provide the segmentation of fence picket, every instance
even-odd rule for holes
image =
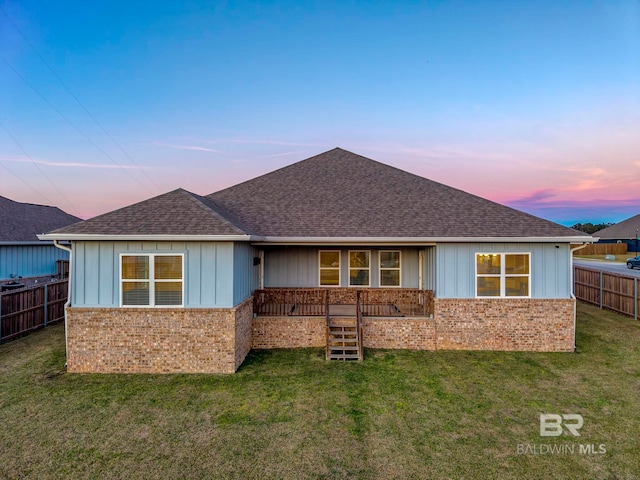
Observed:
[[[638,303],[637,278],[625,275],[601,271],[579,266],[574,266],[574,294],[577,299],[626,315],[638,318]]]
[[[52,323],[58,322],[64,318],[64,303],[66,303],[68,292],[68,279],[44,284],[33,287],[16,291],[9,291],[0,294],[0,341],[5,341],[33,330],[44,327]]]

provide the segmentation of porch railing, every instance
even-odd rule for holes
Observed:
[[[359,296],[361,310],[363,316],[429,316],[433,314],[433,292],[429,290],[411,289],[388,289],[382,288],[360,289],[346,289],[351,295],[345,295],[335,289],[315,288],[268,288],[254,291],[254,314],[268,316],[328,316],[331,305],[357,304],[355,296]]]
[[[373,289],[365,289],[360,291],[363,315],[368,316],[428,316],[433,314],[433,293],[431,290],[409,289],[379,289],[375,288]]]
[[[286,288],[275,288],[271,289],[257,290],[254,293],[254,314],[258,315],[275,316],[287,316],[291,315],[300,316],[322,316],[326,315],[327,292],[326,289]]]

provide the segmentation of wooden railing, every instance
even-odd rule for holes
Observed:
[[[638,318],[640,309],[640,293],[638,289],[638,278],[579,266],[574,266],[574,293],[577,299],[623,314]]]
[[[356,295],[356,305],[357,325],[358,347],[358,361],[363,361],[364,357],[363,336],[363,316],[361,300],[361,296],[362,292],[358,291]]]
[[[275,316],[287,316],[291,315],[300,316],[321,316],[327,314],[326,305],[328,299],[326,289],[306,288],[270,288],[263,290],[256,290],[254,293],[254,314],[258,315]]]
[[[411,289],[402,289],[368,289],[360,291],[363,313],[366,316],[429,316],[433,314],[433,292],[429,290]]]
[[[64,305],[67,301],[68,289],[68,280],[65,279],[15,291],[10,291],[0,294],[0,341],[5,341],[33,330],[41,328],[64,319]]]
[[[254,291],[254,314],[268,316],[329,316],[330,305],[347,303],[354,304],[358,295],[363,316],[429,316],[433,314],[433,292],[429,290],[411,289],[390,289],[378,288],[354,290],[349,302],[331,300],[331,290],[323,288],[269,288]],[[348,298],[345,294],[341,298]]]

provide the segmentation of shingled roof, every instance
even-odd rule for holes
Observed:
[[[259,234],[268,237],[531,237],[570,237],[581,236],[579,232],[465,192],[378,162],[342,149],[337,148],[207,196],[213,199]]]
[[[248,235],[242,228],[239,221],[233,222],[227,219],[222,209],[212,200],[192,193],[182,189],[178,189],[171,192],[122,208],[93,218],[86,221],[50,232],[52,234],[70,234],[107,235],[119,236],[124,235],[172,235],[177,236],[190,235],[194,236],[201,235]]]
[[[337,148],[204,197],[180,189],[53,232],[59,239],[63,235],[111,235],[115,236],[140,235],[250,235],[254,240],[354,238],[440,239],[483,238],[589,238],[582,233],[344,150]]]
[[[599,231],[593,234],[601,239],[614,239],[618,240],[635,239],[638,231],[640,228],[640,214],[639,214]]]
[[[25,242],[37,242],[38,239],[36,235],[80,221],[81,219],[72,215],[68,214],[56,207],[17,202],[5,197],[0,196],[0,242],[14,242],[18,243]]]

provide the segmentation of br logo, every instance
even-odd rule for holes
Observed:
[[[582,416],[578,414],[540,414],[540,437],[561,436],[565,430],[575,436],[580,436],[579,429],[582,428],[584,422]]]

